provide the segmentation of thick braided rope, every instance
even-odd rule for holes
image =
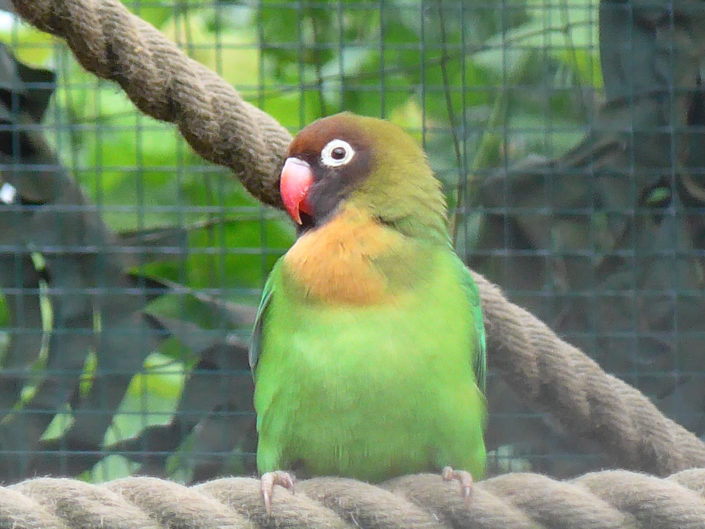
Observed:
[[[154,28],[129,12],[116,0],[13,0],[16,11],[39,28],[65,38],[82,65],[99,76],[117,81],[141,110],[159,119],[174,122],[197,152],[207,159],[234,169],[249,191],[266,203],[281,207],[277,190],[278,169],[290,135],[270,116],[243,101],[234,89],[212,72],[188,58]],[[548,410],[570,432],[598,442],[622,467],[663,475],[692,467],[705,467],[705,445],[695,436],[661,414],[646,397],[620,380],[605,374],[598,365],[574,347],[561,340],[537,318],[504,298],[499,289],[475,273],[482,298],[487,327],[491,367],[497,368],[522,397]]]
[[[184,137],[199,155],[208,160],[231,168],[249,191],[268,204],[281,207],[278,189],[278,175],[283,155],[291,139],[287,130],[265,113],[243,100],[233,88],[213,72],[185,55],[152,26],[130,12],[117,0],[28,0],[15,2],[17,12],[40,29],[64,38],[81,64],[89,71],[100,77],[116,81],[141,111],[157,119],[175,123]]]
[[[665,479],[624,471],[610,471],[588,474],[571,481],[556,481],[538,474],[509,474],[476,483],[468,505],[461,498],[457,483],[444,482],[438,475],[425,474],[401,477],[378,486],[341,478],[318,478],[299,482],[295,496],[278,486],[275,490],[271,516],[265,513],[258,480],[251,478],[227,478],[189,487],[155,478],[131,477],[99,485],[66,479],[38,478],[0,489],[0,529],[91,529],[95,528],[150,529],[179,527],[185,529],[285,527],[303,527],[315,529],[434,529],[457,528],[512,529],[641,529],[705,529],[705,468],[681,472]]]
[[[596,441],[606,452],[616,459],[617,466],[663,475],[693,467],[705,467],[704,443],[690,432],[666,417],[640,392],[621,380],[605,373],[598,364],[575,347],[563,341],[541,321],[525,310],[505,299],[499,288],[479,274],[472,272],[480,290],[485,318],[491,365],[499,369],[507,382],[517,393],[550,412],[572,434]]]

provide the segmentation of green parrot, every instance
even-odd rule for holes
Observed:
[[[275,265],[265,285],[254,328],[249,357],[255,383],[254,401],[258,432],[257,465],[262,477],[262,491],[268,512],[275,483],[293,489],[292,471],[308,476],[338,475],[376,483],[398,475],[434,470],[442,471],[445,479],[459,479],[463,495],[468,497],[473,479],[482,476],[486,456],[483,435],[487,415],[484,393],[486,363],[485,336],[478,289],[467,269],[453,251],[447,229],[445,198],[420,146],[400,128],[384,120],[343,113],[318,120],[302,130],[291,143],[281,174],[280,191],[286,209],[299,226],[299,239]]]

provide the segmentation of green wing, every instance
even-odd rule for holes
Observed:
[[[277,265],[275,267],[270,274],[265,284],[260,302],[258,307],[250,344],[248,357],[250,367],[254,375],[255,369],[261,352],[263,324],[266,311],[271,301],[274,290],[274,279]]]
[[[478,288],[469,270],[461,262],[462,268],[462,279],[472,306],[472,318],[475,329],[475,335],[476,339],[475,348],[475,354],[473,362],[473,366],[478,386],[484,395],[486,382],[486,340],[485,331],[481,306],[481,301]]]

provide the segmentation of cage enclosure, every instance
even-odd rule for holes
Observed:
[[[531,311],[567,341],[586,351],[606,370],[646,393],[663,413],[702,437],[705,432],[705,175],[703,170],[705,109],[700,71],[705,45],[705,8],[698,2],[564,0],[284,1],[134,0],[124,4],[179,45],[187,55],[220,75],[251,103],[294,132],[315,119],[344,110],[390,119],[421,142],[447,196],[453,245],[466,263],[502,287],[508,298]],[[257,302],[269,270],[295,239],[294,227],[282,213],[255,200],[229,170],[202,161],[172,126],[142,115],[116,85],[87,74],[64,44],[20,21],[6,2],[0,24],[0,347],[0,481],[9,482],[37,475],[67,475],[98,482],[138,473],[194,482],[223,475],[253,473],[256,436],[247,348]],[[488,475],[526,470],[564,477],[613,464],[591,443],[564,432],[545,414],[531,409],[491,370],[488,379]]]

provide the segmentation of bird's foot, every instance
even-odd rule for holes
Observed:
[[[472,476],[469,472],[461,470],[455,470],[450,466],[445,466],[442,471],[442,478],[446,481],[458,480],[460,484],[460,493],[466,504],[469,503],[473,484],[473,480]]]
[[[261,490],[267,516],[271,514],[271,505],[274,486],[279,485],[291,491],[293,495],[295,492],[295,479],[293,475],[285,471],[275,471],[264,473],[261,477]]]

